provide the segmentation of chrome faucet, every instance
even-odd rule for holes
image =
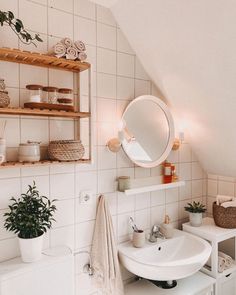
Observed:
[[[152,228],[150,235],[149,240],[151,243],[156,243],[158,238],[165,239],[165,238],[164,234],[161,233],[160,228],[160,227],[156,225],[155,224]]]

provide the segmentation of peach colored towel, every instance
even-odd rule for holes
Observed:
[[[91,252],[91,262],[94,273],[93,281],[96,286],[101,290],[103,295],[124,295],[123,283],[120,270],[117,247],[113,228],[112,219],[109,210],[107,202],[104,196],[100,196],[98,205],[97,210],[95,226],[94,230],[92,247]]]

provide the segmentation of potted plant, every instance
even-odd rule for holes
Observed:
[[[55,200],[50,201],[47,197],[40,195],[36,187],[35,182],[33,182],[33,186],[29,185],[28,191],[24,194],[21,194],[21,197],[17,198],[11,198],[12,203],[9,206],[9,212],[4,213],[5,221],[4,226],[8,231],[12,231],[18,235],[20,249],[23,262],[32,262],[36,261],[40,259],[42,250],[44,233],[46,233],[48,229],[50,229],[54,220],[53,216],[56,210],[56,206],[54,204]]]
[[[189,212],[190,222],[191,225],[197,227],[201,225],[202,223],[202,212],[203,214],[206,210],[205,205],[199,202],[192,201],[194,202],[192,203],[188,203],[187,206],[184,207],[187,212]]]

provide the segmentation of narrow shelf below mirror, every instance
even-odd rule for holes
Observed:
[[[124,191],[126,192],[123,192],[127,195],[132,195],[137,194],[162,190],[175,188],[180,187],[185,185],[185,181],[178,181],[170,183],[164,184],[162,182],[162,176],[158,177],[140,178],[139,178],[131,180],[130,189]]]

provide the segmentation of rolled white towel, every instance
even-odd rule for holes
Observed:
[[[70,46],[72,47],[68,47],[66,51],[66,59],[72,60],[76,60],[78,57],[78,50],[74,47]]]
[[[232,207],[236,207],[236,200],[232,200],[234,201],[225,202],[220,205],[225,208]]]
[[[220,257],[224,259],[225,259],[225,268],[227,268],[227,269],[231,267],[233,263],[233,261],[232,257],[220,251],[218,253],[219,257],[220,259]]]
[[[78,57],[78,59],[82,62],[86,60],[87,58],[87,54],[84,52],[79,52]]]
[[[63,38],[60,42],[66,46],[66,48],[73,47],[74,45],[73,41],[69,38],[67,37],[65,38]]]
[[[82,52],[86,50],[86,48],[84,42],[83,42],[79,40],[78,40],[74,42],[75,47],[77,48],[79,52]]]
[[[55,44],[52,48],[48,53],[51,55],[53,55],[59,58],[64,57],[66,53],[66,46],[63,44],[59,42],[60,43]]]
[[[225,258],[220,256],[219,254],[218,256],[218,272],[221,273],[226,269],[226,260]],[[206,264],[207,266],[211,267],[211,258],[209,258]]]
[[[216,200],[217,205],[221,205],[222,203],[234,200],[234,197],[231,196],[217,195]]]
[[[226,269],[226,259],[222,257],[218,256],[218,272],[221,273]]]

